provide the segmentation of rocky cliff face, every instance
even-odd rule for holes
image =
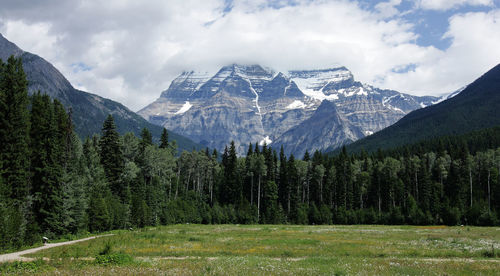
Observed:
[[[256,65],[249,66],[233,64],[222,68],[213,76],[207,73],[185,72],[175,79],[156,101],[141,110],[139,114],[151,122],[165,127],[188,137],[201,144],[221,150],[234,139],[238,153],[244,154],[249,143],[267,143],[274,147],[284,145],[288,154],[302,155],[307,150],[322,150],[351,142],[378,131],[394,123],[410,111],[429,105],[438,100],[436,97],[417,97],[390,90],[383,90],[356,81],[350,71],[344,67],[319,70],[310,70],[279,72]]]

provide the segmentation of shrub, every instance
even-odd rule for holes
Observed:
[[[456,207],[452,207],[446,206],[443,211],[442,216],[444,224],[451,226],[458,225],[460,224],[461,213],[459,209]]]
[[[1,264],[0,265],[0,274],[14,273],[17,274],[23,272],[30,273],[39,272],[45,270],[46,270],[47,266],[43,260],[39,259],[34,261],[30,262],[17,261],[9,263],[9,262]]]
[[[299,224],[307,225],[309,223],[308,216],[308,206],[305,204],[300,204],[297,210],[297,219],[296,223]]]
[[[108,255],[110,254],[112,250],[112,246],[111,242],[107,241],[105,244],[104,248],[99,252],[99,255]]]
[[[102,255],[98,255],[95,260],[95,263],[101,265],[120,265],[129,264],[133,262],[133,257],[127,254],[121,253],[113,253],[115,254]]]

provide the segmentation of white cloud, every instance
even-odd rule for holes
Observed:
[[[267,1],[235,1],[230,12],[224,14],[225,0],[149,1],[147,5],[139,1],[77,1],[49,0],[42,5],[34,4],[23,7],[15,1],[8,0],[0,12],[0,32],[24,49],[38,54],[52,62],[77,87],[118,101],[136,111],[157,98],[175,76],[186,70],[216,71],[219,67],[231,63],[257,63],[280,70],[320,68],[341,64],[351,69],[356,77],[362,81],[406,92],[429,94],[452,90],[488,69],[500,54],[498,38],[500,28],[492,20],[498,20],[496,13],[458,15],[452,18],[447,36],[453,39],[452,45],[447,51],[416,45],[417,34],[412,30],[415,26],[395,15],[401,0],[390,0],[379,5],[372,11],[361,8],[357,2],[343,0],[333,1],[295,1],[294,5],[288,6],[282,2],[269,6]],[[405,73],[394,73],[394,69],[407,67],[410,63],[415,65],[415,70]],[[487,45],[489,53],[481,50]],[[89,70],[74,70],[81,67]],[[468,37],[466,31],[473,33]]]
[[[21,48],[25,49],[29,49],[33,52],[43,54],[44,58],[54,61],[57,60],[57,54],[52,50],[56,47],[57,37],[49,34],[49,31],[51,27],[51,23],[42,22],[31,24],[26,24],[25,22],[18,20],[12,20],[5,23],[3,27],[4,29],[3,33],[5,37],[14,42]]]
[[[455,8],[462,6],[493,6],[493,0],[419,0],[416,6],[422,9],[433,10],[447,10]]]
[[[416,69],[404,74],[389,73],[381,84],[393,88],[411,92],[419,95],[444,93],[453,91],[468,84],[493,67],[500,63],[500,10],[496,10],[486,13],[482,12],[461,14],[451,17],[449,21],[450,27],[444,37],[453,39],[450,47],[444,51],[436,50],[432,54],[419,57]]]
[[[390,0],[386,2],[381,2],[376,5],[375,4],[375,9],[379,12],[381,16],[385,18],[389,18],[399,14],[399,10],[396,8],[401,4],[402,0]]]

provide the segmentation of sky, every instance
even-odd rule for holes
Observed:
[[[42,1],[20,0],[2,0],[0,11],[0,33],[24,50],[40,55],[61,71],[76,88],[118,101],[135,111],[154,101],[173,79],[184,71],[204,71],[215,73],[222,66],[234,63],[263,65],[279,71],[329,68],[340,64],[350,69],[357,80],[382,88],[387,88],[414,95],[439,95],[452,92],[470,83],[500,62],[500,0],[386,0],[382,1],[354,0],[270,0],[149,0],[145,1],[129,0],[46,0]]]

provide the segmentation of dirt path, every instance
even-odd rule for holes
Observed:
[[[0,255],[0,263],[4,262],[13,261],[30,261],[34,260],[33,258],[23,257],[22,255],[33,253],[49,248],[61,246],[68,245],[97,238],[102,237],[108,236],[112,236],[114,234],[106,234],[108,235],[94,236],[77,240],[55,243],[50,243],[46,244],[43,246],[35,248],[33,248],[21,251]]]

